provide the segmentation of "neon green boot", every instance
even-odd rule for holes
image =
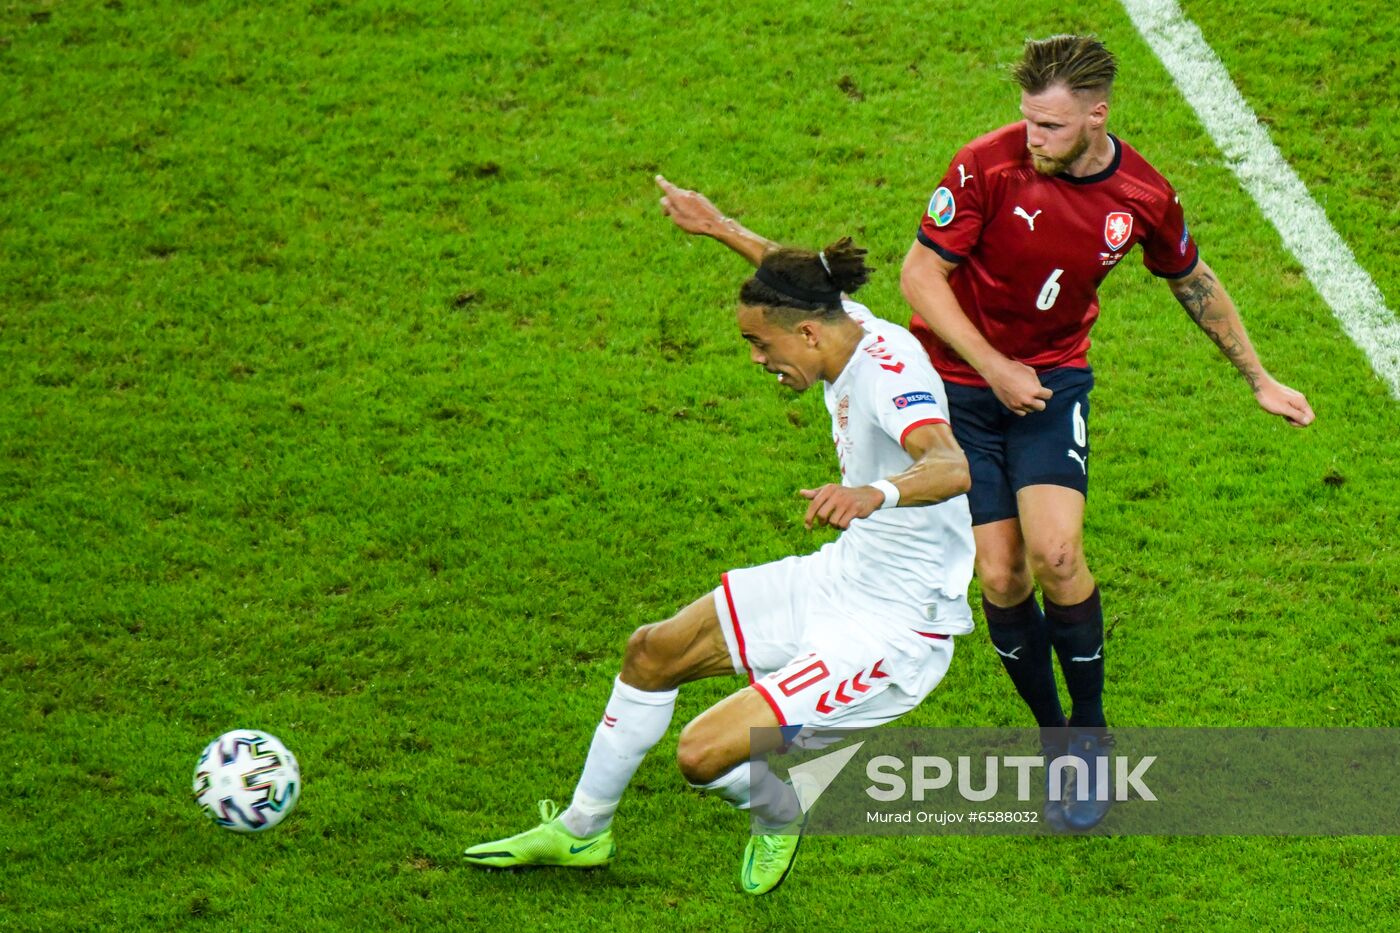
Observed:
[[[469,864],[492,868],[504,868],[534,866],[552,866],[576,868],[599,868],[610,864],[617,852],[610,829],[588,838],[580,838],[572,835],[559,819],[559,808],[552,800],[539,801],[541,824],[529,830],[507,838],[470,847],[464,852]]]

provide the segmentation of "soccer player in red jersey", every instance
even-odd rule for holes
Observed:
[[[1096,287],[1136,243],[1146,263],[1245,378],[1261,408],[1301,428],[1315,418],[1304,395],[1276,381],[1261,365],[1232,301],[1208,265],[1200,259],[1173,188],[1141,155],[1106,130],[1116,63],[1112,54],[1093,37],[1063,35],[1027,42],[1014,75],[1021,88],[1021,120],[972,141],[958,151],[934,193],[903,267],[902,288],[915,313],[911,325],[947,385],[953,431],[969,459],[973,480],[970,498],[984,608],[990,636],[1009,675],[1041,727],[1047,754],[1075,753],[1093,765],[1111,746],[1103,710],[1103,619],[1098,588],[1085,560],[1082,538],[1087,482],[1089,394],[1094,381],[1087,359],[1090,329],[1100,313]],[[1046,820],[1057,827],[1088,829],[1104,818],[1108,801],[1047,800]],[[1057,656],[1073,706],[1066,722],[1057,693],[1051,651]],[[1042,589],[1044,612],[1035,600],[1034,583]]]

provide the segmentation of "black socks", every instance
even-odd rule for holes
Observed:
[[[1099,591],[1096,586],[1089,597],[1078,605],[1060,606],[1045,599],[1045,615],[1049,622],[1050,635],[1072,702],[1071,726],[1088,729],[1103,729],[1106,725],[1103,709],[1104,663],[1103,658],[1104,636],[1103,618]]]
[[[1033,592],[1024,602],[1012,607],[998,607],[982,599],[990,638],[1018,692],[1041,728],[1063,727],[1065,720],[1056,687],[1051,655],[1052,644],[1073,704],[1069,725],[1084,729],[1102,729],[1106,726],[1102,699],[1104,680],[1103,645],[1103,618],[1099,591],[1097,586],[1086,600],[1073,606],[1060,606],[1046,599],[1043,615]]]
[[[1065,722],[1057,690],[1051,658],[1051,641],[1050,626],[1033,593],[1024,602],[1012,607],[998,607],[983,599],[983,607],[991,640],[1018,692],[1042,728],[1061,727]]]

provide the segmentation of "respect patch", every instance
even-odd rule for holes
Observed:
[[[893,402],[897,409],[904,409],[911,405],[921,404],[925,403],[932,404],[936,404],[937,400],[933,394],[928,392],[913,392],[894,397]]]

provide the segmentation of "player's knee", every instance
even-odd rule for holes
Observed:
[[[630,636],[624,653],[622,679],[627,684],[641,690],[652,691],[669,690],[676,686],[667,654],[658,643],[657,624],[640,626]]]
[[[978,569],[979,579],[984,596],[996,605],[1014,605],[1024,600],[1032,588],[1032,583],[1029,572],[1024,565],[994,565],[990,566],[979,564]]]
[[[1029,558],[1034,575],[1046,592],[1053,598],[1056,593],[1075,588],[1082,575],[1088,573],[1080,543],[1076,540],[1063,539],[1030,549]]]
[[[723,775],[728,769],[727,764],[714,746],[704,738],[703,730],[697,727],[696,721],[691,721],[682,732],[677,747],[677,764],[686,781],[693,785],[702,785],[711,783]]]

